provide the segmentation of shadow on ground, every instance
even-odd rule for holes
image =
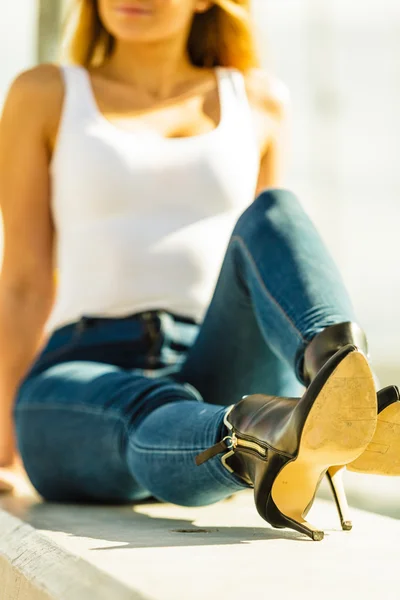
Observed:
[[[142,510],[144,506],[152,506],[149,502],[128,506],[89,505],[85,504],[36,503],[28,499],[18,499],[18,504],[10,497],[8,501],[3,497],[2,507],[37,529],[58,532],[73,536],[90,538],[119,544],[92,547],[93,550],[104,550],[142,548],[198,546],[245,544],[259,540],[289,539],[314,543],[302,534],[290,530],[273,529],[269,526],[253,527],[227,526],[197,527],[191,519],[168,518],[143,514]],[[155,501],[154,506],[160,506]]]

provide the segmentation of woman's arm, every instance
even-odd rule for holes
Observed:
[[[282,116],[266,149],[261,157],[258,182],[256,194],[258,194],[267,188],[274,188],[284,186],[286,169],[288,158],[289,146],[287,137],[287,116]]]
[[[246,86],[249,99],[253,112],[260,150],[260,166],[256,194],[269,187],[279,187],[284,185],[286,165],[288,161],[289,147],[290,100],[288,90],[282,82],[261,70],[253,70],[246,76]]]
[[[53,113],[54,99],[59,82],[57,70],[53,67],[47,66],[34,69],[19,76],[11,87],[0,122],[0,203],[3,217],[4,239],[3,263],[0,278],[0,467],[11,465],[15,458],[15,439],[12,421],[12,410],[17,389],[41,345],[44,325],[52,307],[54,292],[53,263],[53,229],[50,209],[49,154],[49,118]]]

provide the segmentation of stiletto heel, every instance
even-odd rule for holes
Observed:
[[[274,501],[270,499],[269,504],[266,508],[266,514],[271,525],[276,528],[290,528],[304,534],[314,541],[321,541],[324,537],[324,532],[320,530],[305,520],[303,515],[301,509],[296,513],[293,508],[287,510],[287,514],[283,514],[277,507]]]
[[[288,516],[282,515],[282,523],[285,523],[285,527],[293,529],[309,537],[314,541],[322,541],[324,538],[324,531],[318,529],[303,519],[299,516],[294,517],[292,518]]]
[[[373,377],[365,356],[353,344],[342,348],[329,359],[310,384],[302,398],[295,402],[293,398],[259,395],[247,396],[229,409],[225,416],[225,423],[229,434],[216,444],[196,457],[196,464],[200,465],[218,454],[223,453],[222,462],[227,469],[241,478],[254,489],[255,503],[260,516],[274,527],[289,527],[306,535],[316,541],[323,540],[323,532],[308,523],[304,517],[313,502],[319,482],[331,465],[344,465],[354,460],[365,450],[375,432],[377,416],[377,403]],[[334,484],[340,504],[342,497],[339,484],[334,477]]]
[[[335,467],[331,467],[327,472],[326,475],[330,485],[333,496],[335,501],[341,524],[343,530],[348,531],[352,529],[352,522],[349,515],[350,510],[348,505],[342,474],[343,476],[344,466],[339,466]]]

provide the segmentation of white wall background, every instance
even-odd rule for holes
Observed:
[[[275,71],[291,89],[294,113],[291,157],[288,184],[301,198],[305,207],[317,225],[339,265],[354,301],[361,323],[368,332],[372,354],[383,382],[400,383],[400,278],[399,269],[400,245],[398,232],[400,212],[400,170],[398,166],[400,154],[400,3],[395,0],[287,0],[253,0],[254,12],[259,30],[264,63],[272,62]],[[12,77],[35,62],[38,0],[3,0],[0,11],[0,103]]]
[[[12,80],[18,72],[33,65],[35,61],[37,39],[36,34],[37,29],[36,26],[38,3],[34,0],[16,0],[8,1],[2,0],[0,8],[0,108],[3,102],[4,96]]]
[[[265,63],[271,62],[274,69],[290,88],[294,112],[292,148],[288,185],[299,194],[307,210],[317,225],[341,269],[361,322],[368,332],[372,356],[383,381],[389,377],[391,383],[400,383],[400,244],[398,231],[400,218],[400,3],[395,0],[303,0],[253,0],[257,26],[260,32],[261,46]]]

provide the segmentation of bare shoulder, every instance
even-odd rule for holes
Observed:
[[[280,120],[286,116],[290,106],[290,95],[289,90],[285,83],[272,74],[260,69],[252,69],[245,74],[245,79],[246,89],[250,103],[254,109],[265,114],[267,116],[276,118]]]
[[[9,99],[20,102],[25,101],[28,105],[31,101],[50,99],[62,96],[63,92],[63,83],[60,68],[52,64],[43,64],[22,72],[15,78],[10,88],[8,95]]]
[[[60,67],[55,64],[48,63],[46,64],[41,64],[30,69],[23,71],[16,77],[15,82],[17,85],[24,86],[28,86],[34,88],[40,87],[44,85],[49,86],[55,85],[62,80],[61,79]]]
[[[10,87],[6,100],[4,108],[3,115],[11,124],[17,118],[26,124],[28,121],[33,122],[37,125],[43,125],[44,129],[50,132],[51,126],[60,114],[63,101],[64,87],[61,72],[58,66],[51,64],[43,64],[23,72],[16,77]]]

